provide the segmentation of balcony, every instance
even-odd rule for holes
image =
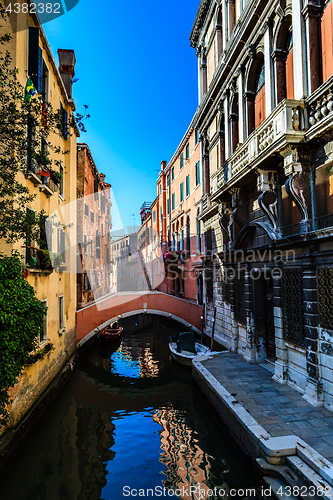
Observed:
[[[40,178],[36,173],[31,170],[27,170],[25,173],[25,178],[31,180],[35,186],[43,184]]]
[[[230,186],[244,175],[248,171],[259,167],[262,162],[273,153],[277,153],[283,149],[287,144],[296,144],[304,140],[305,126],[305,102],[296,100],[285,99],[274,109],[266,120],[255,130],[250,135],[244,143],[239,143],[235,151],[229,158],[212,176],[212,184],[213,188],[212,199],[213,201],[223,189],[225,185]]]
[[[42,180],[42,184],[38,186],[40,191],[45,193],[47,197],[48,197],[52,196],[56,191],[57,193],[59,189],[58,185],[49,178],[47,177],[43,177]]]
[[[322,133],[327,132],[328,129],[333,127],[333,75],[305,100],[308,110],[308,130],[306,134],[306,139],[309,140]]]

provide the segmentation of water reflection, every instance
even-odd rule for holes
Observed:
[[[16,500],[98,500],[125,499],[132,490],[141,491],[151,498],[167,497],[174,493],[184,500],[206,500],[209,496],[209,489],[223,489],[224,493],[215,498],[227,498],[229,488],[253,487],[253,474],[202,403],[202,393],[192,385],[191,372],[170,360],[167,347],[170,328],[160,323],[159,328],[124,335],[121,345],[102,349],[97,345],[89,350],[63,392],[45,413],[19,450],[0,472],[3,498],[12,498]]]

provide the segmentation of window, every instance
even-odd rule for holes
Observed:
[[[180,156],[180,169],[182,169],[184,164],[184,156],[183,151]]]
[[[48,101],[48,93],[49,83],[48,85],[49,79],[49,71],[43,59],[42,63],[42,67],[41,84],[41,90],[42,102],[45,103]]]
[[[83,290],[86,291],[90,289],[91,288],[90,285],[87,273],[85,272],[84,271],[83,278]]]
[[[59,296],[59,333],[64,327],[64,303],[63,296]]]
[[[179,234],[179,250],[182,251],[184,250],[184,230],[182,229]]]
[[[40,329],[39,336],[39,343],[41,343],[46,340],[47,340],[47,312],[46,315],[44,317],[43,325]],[[47,305],[47,300],[43,300],[41,301],[46,307]]]
[[[185,151],[185,159],[188,160],[189,158],[189,143],[187,143]]]
[[[90,214],[90,219],[91,223],[94,223],[94,213],[91,209]]]
[[[162,221],[163,218],[163,210],[161,206],[160,211],[160,217]]]
[[[167,187],[171,186],[170,185],[170,174],[168,174],[167,177]]]
[[[29,247],[33,247],[33,242],[31,238],[31,232],[29,229],[35,222],[35,211],[32,210],[27,208],[26,212],[27,222],[27,226],[28,230],[26,234],[26,238],[25,243],[26,247],[25,252],[25,263],[29,265],[33,265],[35,262],[34,255],[34,251]]]
[[[106,210],[106,199],[104,195],[102,193],[101,198],[101,210],[104,214]]]
[[[174,179],[174,167],[172,167],[171,170],[171,181],[175,180]]]
[[[42,54],[42,50],[39,46],[39,28],[33,27],[29,27],[29,37],[28,60],[28,70],[29,76],[33,82],[36,89],[40,94],[42,91],[42,67],[43,63]]]
[[[87,204],[85,202],[84,205],[84,213],[85,217],[89,218],[89,208]]]
[[[61,254],[63,259],[63,261],[64,263],[66,259],[65,244],[65,233],[63,229],[62,228],[58,228],[57,233],[57,253]]]
[[[191,250],[190,231],[190,219],[191,218],[187,217],[186,230],[186,249],[189,254]]]
[[[66,110],[63,106],[61,102],[60,103],[60,131],[62,136],[66,141],[67,139],[67,115],[68,115]]]
[[[200,183],[200,161],[198,161],[195,165],[195,179],[196,185],[197,187]]]
[[[180,203],[182,203],[184,199],[184,185],[183,181],[180,185]]]
[[[87,235],[85,234],[83,234],[83,253],[86,253],[87,251]]]
[[[62,198],[64,194],[64,167],[61,165],[59,165],[60,182],[59,187],[59,194]]]
[[[265,120],[266,111],[265,110],[265,67],[262,63],[257,79],[255,92],[256,94],[254,105],[255,109],[255,129]]]
[[[153,213],[153,223],[157,222],[156,221],[156,210],[154,210]]]
[[[201,235],[201,222],[198,218],[197,221],[197,253],[201,253],[202,252]],[[199,215],[199,210],[197,213],[197,218]]]
[[[195,131],[195,145],[197,145],[199,141],[199,131],[197,128]]]
[[[170,199],[167,199],[167,215],[171,214],[170,213]]]
[[[172,193],[172,210],[175,210],[175,193]]]
[[[100,236],[98,230],[96,232],[96,258],[100,259]]]
[[[189,196],[190,194],[190,175],[187,175],[186,178],[186,196]]]

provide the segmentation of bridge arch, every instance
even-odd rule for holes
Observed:
[[[186,328],[200,334],[201,332],[203,308],[197,304],[160,292],[122,292],[105,296],[77,311],[77,346],[81,347],[88,341],[94,337],[103,328],[120,319],[141,314],[146,314],[160,316],[168,318],[178,322]]]

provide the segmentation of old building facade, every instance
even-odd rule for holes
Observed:
[[[204,234],[204,299],[206,306],[206,333],[210,336],[215,316],[215,334],[221,344],[242,356],[252,364],[268,360],[274,367],[276,380],[293,386],[314,404],[333,408],[333,319],[331,277],[333,269],[332,167],[333,163],[332,136],[333,118],[332,35],[332,2],[311,0],[251,1],[220,1],[201,0],[190,39],[198,58],[199,86],[199,105],[195,119],[195,128],[200,129],[202,194],[198,205]]]
[[[13,64],[19,69],[18,78],[24,90],[29,78],[33,80],[37,94],[31,99],[40,99],[45,105],[45,117],[47,121],[47,103],[51,103],[54,110],[61,110],[62,122],[59,133],[51,134],[47,139],[40,135],[40,149],[36,153],[53,158],[54,150],[49,147],[49,143],[63,151],[69,151],[54,166],[55,170],[48,169],[44,164],[34,161],[28,154],[25,173],[19,174],[18,181],[36,196],[25,208],[32,215],[36,212],[44,211],[45,218],[53,214],[62,214],[65,207],[76,199],[76,142],[78,130],[71,131],[67,127],[67,119],[76,108],[72,95],[72,78],[74,74],[75,56],[72,50],[59,50],[59,69],[54,59],[37,15],[22,14],[10,14],[8,19],[2,21],[2,30],[11,33],[11,39],[7,47],[12,57]],[[25,367],[24,371],[17,385],[8,392],[12,398],[10,410],[10,423],[14,426],[27,414],[56,376],[69,368],[69,362],[75,348],[76,274],[67,271],[75,267],[76,257],[75,237],[69,242],[69,227],[64,224],[56,227],[47,234],[45,223],[41,228],[41,244],[29,239],[8,245],[1,239],[0,249],[8,255],[13,249],[19,251],[24,258],[28,283],[35,289],[37,298],[47,305],[47,313],[44,326],[39,335],[39,350],[45,349],[45,355]],[[75,226],[77,213],[73,212],[71,223]],[[29,141],[29,129],[27,136]]]
[[[89,148],[85,143],[78,143],[77,148],[77,241],[80,246],[77,279],[77,303],[79,308],[91,301],[109,293],[111,289],[110,271],[111,259],[110,237],[111,225],[111,204],[110,191],[111,185],[105,181],[105,174],[99,173]]]

